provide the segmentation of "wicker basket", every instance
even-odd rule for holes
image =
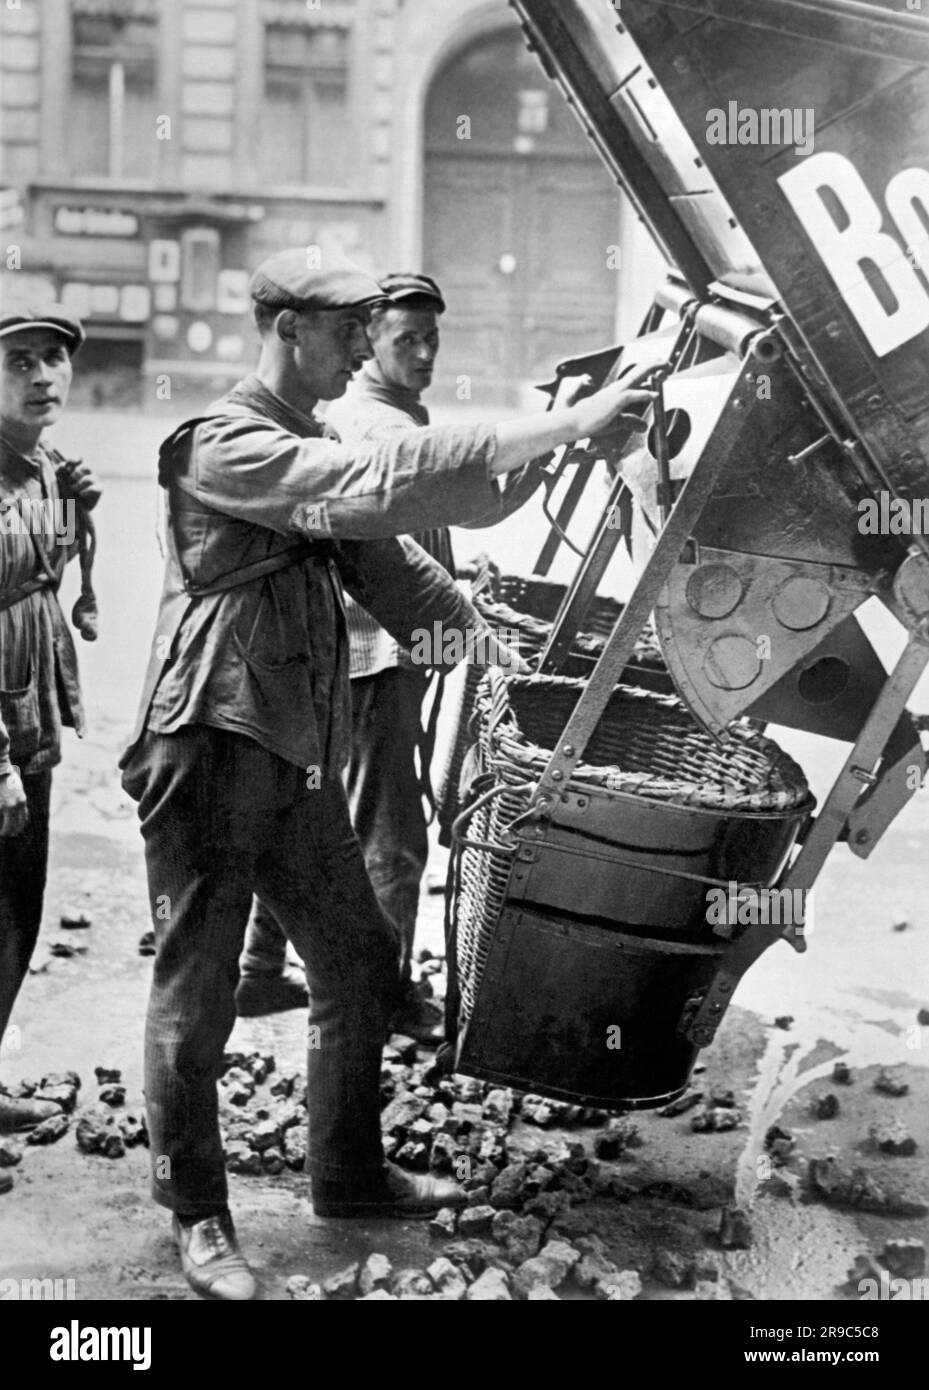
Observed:
[[[615,842],[628,841],[629,795],[669,809],[667,841],[676,844],[683,811],[715,813],[704,819],[715,824],[734,818],[759,818],[764,835],[778,831],[779,823],[798,823],[811,801],[802,769],[770,740],[742,725],[732,726],[727,743],[716,742],[694,719],[678,698],[623,685],[617,687],[565,791],[596,789],[617,795]],[[469,802],[473,808],[455,856],[453,906],[461,1021],[470,1018],[491,943],[508,891],[513,860],[512,824],[526,812],[530,797],[583,690],[584,681],[558,676],[508,677],[493,668],[484,674],[476,693],[474,723],[477,736],[477,775]],[[583,900],[577,900],[577,915],[584,914]],[[601,872],[593,862],[589,874]],[[669,808],[677,808],[677,823]]]
[[[546,646],[555,618],[567,591],[566,586],[544,578],[504,575],[495,580],[488,578],[487,586],[475,595],[474,603],[491,628],[518,633],[520,655],[531,664]],[[454,733],[443,766],[435,779],[437,812],[441,843],[449,845],[451,827],[461,808],[460,783],[465,756],[477,737],[472,722],[476,693],[485,669],[470,664],[457,690],[458,702],[453,714]],[[568,676],[583,676],[592,669],[624,608],[610,597],[597,596],[588,611],[584,631],[577,634],[563,666]],[[649,628],[639,637],[626,674],[651,689],[670,690],[671,685],[656,637]]]

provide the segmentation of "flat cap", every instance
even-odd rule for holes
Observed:
[[[373,278],[360,269],[347,263],[326,270],[309,268],[306,247],[277,252],[260,264],[251,277],[249,290],[252,300],[278,310],[341,309],[384,299],[384,293]]]
[[[80,320],[58,303],[47,299],[22,299],[4,304],[0,310],[0,338],[5,338],[18,332],[39,328],[50,329],[59,333],[66,341],[69,353],[72,357],[85,340],[85,334]]]
[[[410,272],[396,272],[384,276],[380,281],[380,286],[383,293],[393,303],[399,304],[408,299],[428,299],[436,302],[438,313],[444,313],[446,306],[442,294],[435,280],[426,275]]]

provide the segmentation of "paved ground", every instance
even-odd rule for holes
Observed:
[[[675,1297],[647,1274],[658,1247],[701,1253],[756,1299],[835,1299],[856,1255],[878,1251],[889,1236],[929,1236],[929,1221],[841,1212],[803,1199],[799,1160],[769,1181],[763,1158],[765,1133],[776,1122],[796,1133],[800,1158],[836,1153],[929,1204],[929,1042],[915,1015],[929,1003],[929,869],[926,862],[929,798],[924,794],[901,816],[868,864],[836,850],[816,892],[815,928],[805,957],[778,945],[745,981],[698,1084],[732,1087],[745,1112],[745,1123],[731,1134],[693,1134],[688,1118],[640,1117],[642,1143],[618,1168],[629,1183],[666,1182],[671,1198],[595,1202],[576,1214],[606,1239],[619,1266],[642,1271],[648,1298]],[[164,431],[163,419],[119,419],[88,416],[70,416],[64,442],[100,464],[109,487],[100,517],[101,641],[81,652],[91,731],[80,746],[70,735],[56,785],[51,877],[43,936],[0,1060],[5,1082],[73,1066],[91,1094],[95,1065],[121,1067],[131,1108],[141,1105],[141,1035],[150,961],[137,955],[138,937],[148,927],[143,868],[133,809],[119,789],[114,762],[131,725],[157,601],[161,567],[155,537],[154,444]],[[113,1161],[80,1154],[70,1134],[55,1147],[26,1150],[12,1194],[0,1200],[0,1277],[74,1278],[78,1299],[187,1298],[162,1214],[148,1202],[144,1151]],[[422,1225],[326,1223],[312,1217],[301,1178],[289,1173],[277,1178],[233,1178],[233,1203],[241,1235],[271,1298],[283,1298],[286,1279],[297,1272],[319,1279],[372,1250],[387,1251],[396,1265],[423,1265],[436,1251]],[[544,531],[538,515],[515,518],[494,535],[462,535],[460,556],[485,545],[507,571],[530,571]],[[273,1050],[280,1068],[301,1066],[303,1020],[293,1015],[238,1025],[230,1046]],[[751,1213],[757,1239],[750,1251],[723,1253],[712,1238],[719,1207],[734,1198]],[[868,1125],[885,1117],[901,1117],[920,1147],[912,1158],[886,1158],[868,1148]],[[814,1120],[808,1102],[826,1089],[837,1056],[853,1067],[855,1086],[837,1092],[843,1109],[835,1120]],[[67,907],[83,908],[94,923],[87,932],[67,934],[87,949],[70,960],[50,956],[60,914]],[[818,787],[843,750],[791,743]],[[895,1101],[872,1091],[881,1066],[895,1066],[911,1085],[910,1096]],[[441,897],[423,896],[422,943],[439,946]],[[517,1126],[514,1144],[549,1142],[553,1136]],[[795,1019],[788,1031],[773,1026],[776,1015]],[[443,855],[436,850],[432,868],[440,875]]]

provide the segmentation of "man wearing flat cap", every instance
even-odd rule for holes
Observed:
[[[380,1132],[380,1053],[398,989],[398,939],[371,886],[351,824],[341,774],[350,749],[351,720],[342,585],[399,641],[410,646],[412,629],[437,622],[461,630],[484,625],[450,579],[405,533],[500,514],[499,477],[567,440],[600,432],[641,393],[611,387],[573,408],[490,427],[426,429],[365,447],[349,448],[325,437],[314,407],[339,398],[371,352],[366,331],[371,307],[384,291],[359,270],[308,270],[305,251],[280,252],[262,264],[250,283],[261,347],[257,370],[196,419],[183,424],[161,447],[159,477],[167,495],[169,543],[165,585],[136,734],[122,761],[125,790],[138,801],[157,946],[146,1035],[146,1089],[155,1199],[172,1210],[183,1270],[193,1288],[206,1297],[237,1300],[255,1297],[257,1284],[237,1245],[231,1218],[217,1114],[217,1075],[234,1021],[238,963],[254,893],[271,908],[306,966],[310,997],[307,1067],[307,1167],[317,1216],[421,1215],[464,1200],[457,1184],[385,1165]]]
[[[59,305],[38,300],[0,309],[0,1040],[4,1034],[39,933],[47,871],[52,768],[60,761],[62,725],[84,731],[75,649],[56,594],[68,559],[77,554],[77,510],[93,508],[101,493],[89,468],[69,463],[43,440],[43,432],[59,418],[66,404],[72,376],[72,357],[84,340],[82,325]],[[33,1127],[59,1109],[53,1103],[0,1096],[0,1132]]]
[[[352,708],[352,745],[346,780],[351,817],[379,903],[401,934],[401,990],[390,1030],[436,1047],[444,1037],[442,1012],[416,990],[411,971],[420,886],[428,855],[427,822],[422,803],[427,792],[431,735],[422,728],[422,710],[431,674],[358,603],[346,597]],[[394,272],[378,280],[385,299],[372,307],[368,332],[373,354],[342,396],[327,409],[326,420],[344,445],[361,448],[429,426],[430,419],[421,395],[431,384],[439,346],[439,318],[447,309],[440,288],[432,277],[412,272]],[[299,999],[299,987],[286,968],[286,940],[266,905],[258,901],[247,937],[237,1001],[239,1015],[268,1013]],[[508,475],[499,512],[501,519],[521,507],[541,483],[541,470],[531,462],[522,472]],[[443,526],[417,532],[412,538],[452,577],[456,572],[449,529]],[[433,729],[439,695],[434,695],[429,727]]]

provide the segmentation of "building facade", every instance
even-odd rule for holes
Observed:
[[[323,264],[336,254],[376,270],[421,267],[439,279],[448,296],[441,375],[446,394],[493,404],[515,404],[527,382],[549,376],[555,360],[634,330],[643,311],[642,276],[630,274],[630,249],[651,256],[646,239],[557,93],[527,50],[504,0],[131,0],[5,0],[0,9],[0,213],[4,294],[25,280],[41,281],[87,323],[80,389],[96,403],[143,404],[159,390],[203,396],[241,374],[255,357],[246,281],[260,258],[284,246],[302,245]]]

